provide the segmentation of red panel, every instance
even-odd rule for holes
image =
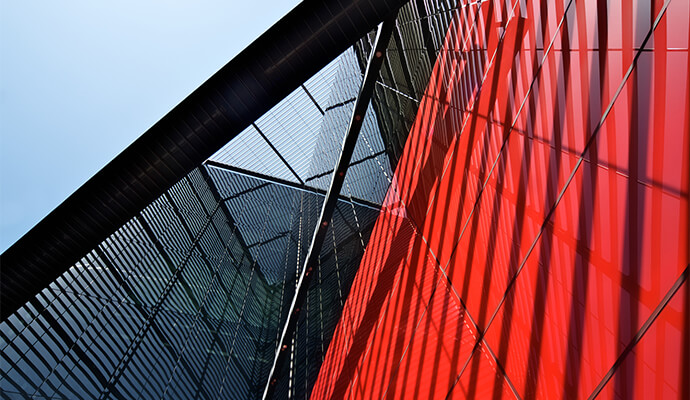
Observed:
[[[690,244],[688,202],[690,174],[690,100],[688,4],[680,0],[672,0],[643,51],[639,50],[664,6],[662,2],[621,5],[589,0],[574,2],[488,2],[460,5],[436,64],[386,200],[312,395],[316,398],[497,398],[519,396],[537,398],[586,398],[597,387],[680,276],[688,268]],[[690,360],[687,282],[615,373],[602,392],[602,397],[689,398]]]
[[[616,369],[610,380],[605,385],[599,397],[603,398],[648,399],[654,398],[661,399],[686,398],[690,397],[690,365],[687,355],[690,351],[690,321],[688,317],[690,313],[690,283],[686,281],[642,338]]]
[[[489,352],[486,346],[482,344],[477,349],[466,369],[454,386],[452,386],[449,398],[458,399],[474,398],[479,399],[504,398],[510,399],[515,397],[512,392],[502,373],[498,368],[495,358]]]

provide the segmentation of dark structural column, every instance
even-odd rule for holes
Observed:
[[[341,153],[335,168],[332,180],[322,207],[318,225],[315,232],[305,259],[305,264],[301,270],[295,293],[281,337],[263,396],[264,400],[272,397],[282,367],[289,357],[289,349],[295,332],[300,312],[306,300],[312,271],[318,268],[320,252],[334,211],[336,206],[364,119],[365,114],[371,100],[387,46],[394,28],[396,12],[379,25],[374,47],[371,52],[363,81],[355,104],[342,147]]]
[[[359,0],[341,1],[305,0],[202,85],[94,176],[3,254],[0,258],[0,318],[4,320],[51,283],[71,266],[258,118],[396,10],[404,0]]]

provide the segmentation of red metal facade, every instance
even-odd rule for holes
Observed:
[[[690,166],[690,81],[688,57],[690,7],[687,0],[615,2],[595,1],[504,1],[460,3],[439,57],[404,152],[312,394],[312,398],[581,398],[599,394],[605,398],[690,398],[690,313],[688,193]]]

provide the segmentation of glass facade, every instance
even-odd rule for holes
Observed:
[[[688,3],[678,0],[621,6],[610,2],[419,1],[401,7],[332,218],[303,302],[289,347],[279,348],[283,331],[364,77],[377,31],[353,40],[351,46],[97,246],[0,325],[0,389],[3,398],[110,398],[261,399],[277,353],[287,351],[287,362],[277,366],[274,398],[655,398],[690,397],[690,312],[688,195],[690,176],[690,100]]]
[[[249,251],[246,243],[204,174],[196,170],[90,253],[2,325],[3,344],[2,389],[6,398],[173,398],[209,398],[224,392],[230,397],[246,397],[261,378],[278,322],[269,307],[280,300]]]

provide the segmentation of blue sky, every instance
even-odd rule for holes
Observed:
[[[184,98],[298,3],[294,0],[272,1],[129,1],[20,1],[0,0],[0,251],[4,251],[87,180]]]

